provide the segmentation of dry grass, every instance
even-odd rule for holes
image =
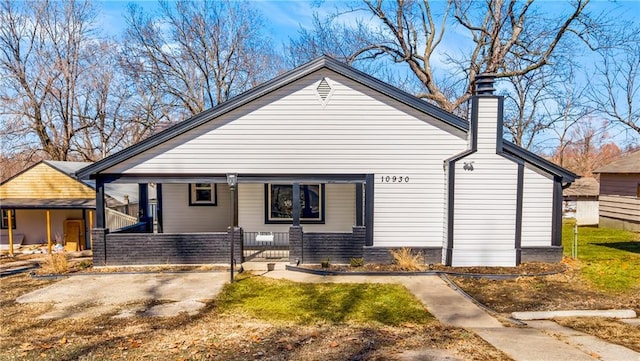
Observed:
[[[591,318],[579,317],[581,318],[572,317],[570,318],[559,318],[554,320],[559,324],[600,338],[623,346],[638,352],[640,352],[640,327],[627,324],[617,320],[606,318],[601,318],[595,317]]]
[[[506,316],[515,311],[532,311],[586,309],[632,309],[640,314],[640,295],[635,288],[626,292],[612,292],[599,289],[589,282],[585,282],[580,269],[580,263],[572,260],[565,260],[570,267],[565,273],[540,277],[523,277],[512,280],[475,279],[459,277],[451,277],[454,282],[481,303]],[[640,329],[636,326],[628,325],[618,321],[600,318],[563,318],[555,320],[560,324],[629,348],[640,352]]]
[[[450,277],[456,284],[480,302],[498,312],[507,314],[518,311],[534,311],[580,309],[603,309],[628,308],[640,313],[640,300],[637,290],[631,290],[621,293],[613,293],[597,289],[583,278],[578,264],[570,260],[566,260],[569,269],[564,273],[547,276],[533,277],[520,277],[516,279],[508,280],[477,279],[461,277]]]
[[[216,302],[210,302],[199,315],[191,317],[185,314],[170,318],[134,317],[114,320],[110,315],[80,320],[39,320],[37,316],[49,310],[51,306],[46,304],[15,304],[16,297],[54,282],[34,280],[24,274],[2,278],[0,292],[0,313],[3,325],[0,329],[0,347],[3,360],[234,360],[321,360],[325,361],[352,360],[395,360],[399,352],[416,349],[446,349],[457,358],[467,360],[510,360],[506,356],[469,331],[446,326],[434,321],[425,323],[399,326],[324,322],[303,325],[285,322],[268,321],[235,313],[220,312]],[[125,305],[129,308],[136,305]]]
[[[39,272],[49,274],[63,274],[69,272],[69,263],[65,253],[55,253],[48,256],[45,260],[41,265]]]
[[[390,252],[394,259],[395,263],[401,271],[417,271],[422,269],[423,265],[422,256],[420,252],[415,252],[408,248],[401,248],[396,250],[391,250]]]

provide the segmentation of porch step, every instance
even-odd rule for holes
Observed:
[[[242,263],[242,267],[247,271],[268,271],[268,264],[274,264],[274,270],[285,270],[285,266],[289,264],[289,262],[279,262],[259,261],[250,261]]]

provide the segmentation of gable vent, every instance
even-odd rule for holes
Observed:
[[[325,78],[323,78],[320,82],[317,88],[317,91],[323,102],[324,101],[325,101],[329,95],[331,91],[331,88],[327,82]]]

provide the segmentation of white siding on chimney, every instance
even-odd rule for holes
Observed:
[[[515,266],[515,231],[517,192],[517,163],[495,154],[477,152],[456,163],[455,176],[454,223],[454,241],[452,266]],[[464,162],[473,162],[473,170],[463,170]]]
[[[225,232],[231,221],[230,216],[230,192],[227,184],[217,184],[217,206],[189,206],[189,188],[188,184],[163,184],[162,188],[163,206],[162,214],[163,222],[163,233],[186,233],[209,232]]]
[[[552,227],[553,189],[554,183],[552,179],[533,168],[525,167],[524,173],[522,234],[521,243],[521,247],[550,246],[552,237],[551,233]]]
[[[478,97],[478,116],[477,139],[477,148],[480,153],[485,152],[495,154],[496,152],[496,143],[498,131],[497,119],[498,115],[497,111],[498,107],[498,97]]]
[[[518,164],[496,153],[498,102],[497,97],[479,97],[478,104],[477,151],[459,160],[455,164],[454,217],[452,266],[515,266],[516,261],[515,252],[518,170]]]
[[[325,69],[312,74],[202,126],[108,169],[104,173],[147,174],[177,173],[238,174],[375,174],[374,246],[412,246],[435,247],[441,246],[446,188],[444,183],[442,161],[466,149],[465,134],[366,87]],[[334,90],[324,106],[317,94],[316,88],[323,77]],[[383,183],[385,176],[408,177],[409,182]],[[328,224],[320,228],[324,231],[333,231]],[[241,209],[240,220],[247,211],[246,207]],[[217,128],[213,125],[221,122],[225,124]]]

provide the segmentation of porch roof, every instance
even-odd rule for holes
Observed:
[[[366,178],[366,174],[260,174],[238,174],[238,183],[278,183],[282,184],[305,183],[365,183]],[[227,178],[226,174],[146,174],[124,175],[107,175],[104,180],[110,183],[161,183],[165,184],[176,183],[216,183],[227,184]]]
[[[82,198],[53,198],[49,199],[33,198],[9,198],[7,199],[0,199],[0,208],[3,209],[95,209],[95,198],[90,199]]]

